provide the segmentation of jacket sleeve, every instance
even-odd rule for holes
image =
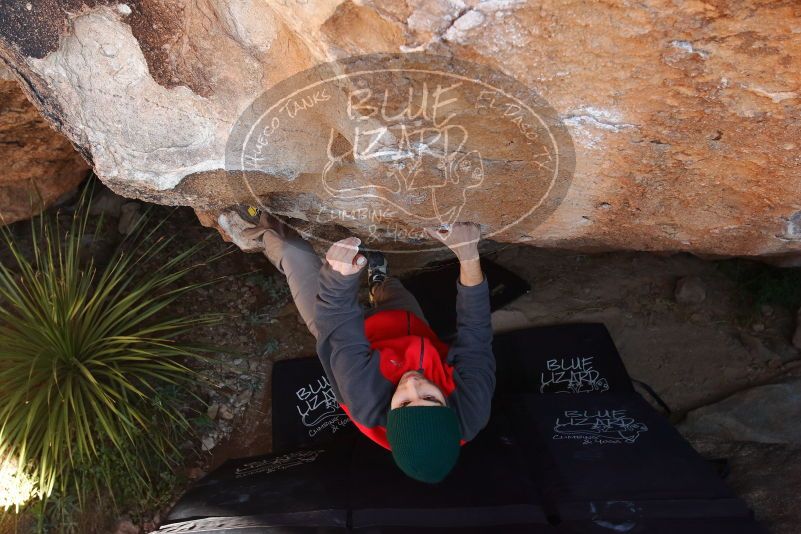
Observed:
[[[380,354],[371,348],[365,334],[363,310],[358,302],[360,275],[343,275],[333,270],[325,261],[320,272],[318,293],[315,305],[315,321],[318,331],[317,352],[330,383],[339,402],[347,406],[352,417],[358,422],[368,427],[384,424],[392,395],[392,384],[380,373]]]
[[[484,281],[475,286],[463,286],[457,278],[457,332],[449,351],[447,360],[454,368],[455,391],[448,397],[448,404],[455,409],[459,417],[462,438],[469,441],[474,438],[479,431],[485,427],[490,418],[491,404],[496,382],[495,373],[496,365],[492,347],[492,332],[488,282],[485,275]]]

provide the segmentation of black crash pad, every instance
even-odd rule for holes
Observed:
[[[572,393],[633,392],[632,383],[614,344],[605,326],[599,323],[580,323],[537,327],[496,335],[493,344],[497,365],[496,397],[523,392],[539,393]],[[273,450],[284,451],[324,443],[339,431],[353,431],[353,426],[335,401],[332,391],[319,360],[315,357],[279,361],[273,366],[272,381],[272,408]]]
[[[510,434],[502,416],[498,415],[476,439],[462,448],[458,465],[441,484],[427,485],[408,478],[395,466],[389,453],[365,439],[355,441],[350,497],[353,528],[382,527],[404,527],[416,529],[420,527],[498,527],[502,525],[528,525],[531,532],[547,531],[548,523],[540,502],[539,492],[525,472],[524,453]]]
[[[349,505],[347,492],[342,490],[349,484],[353,443],[356,436],[341,434],[338,439],[330,441],[326,446],[289,452],[228,461],[192,486],[169,513],[169,522],[210,517],[257,517],[262,524],[268,526],[294,525],[328,527],[345,527]]]
[[[604,325],[599,323],[578,323],[535,327],[496,335],[492,343],[497,365],[497,378],[496,397],[520,393],[603,393],[607,392],[626,393],[634,392],[631,380],[608,331]]]
[[[539,493],[523,468],[523,451],[518,450],[516,442],[503,431],[503,425],[493,422],[476,440],[463,448],[459,464],[443,483],[432,486],[409,479],[396,468],[389,452],[360,436],[341,433],[319,448],[227,462],[188,491],[167,517],[170,523],[181,523],[187,528],[197,528],[193,522],[209,516],[237,517],[251,528],[262,528],[264,532],[285,532],[277,528],[312,526],[326,529],[348,526],[357,532],[382,532],[386,529],[409,529],[440,528],[465,531],[497,528],[508,532],[554,533],[540,502]]]
[[[489,425],[475,440],[463,447],[459,464],[442,484],[430,486],[408,479],[394,466],[390,454],[352,429],[350,424],[323,424],[343,416],[326,398],[323,370],[316,358],[287,361],[276,364],[273,377],[274,440],[288,450],[261,457],[229,461],[190,488],[172,510],[159,534],[198,531],[231,534],[277,533],[514,532],[585,534],[616,532],[646,534],[763,534],[744,503],[733,495],[714,470],[634,389],[604,325],[584,325],[533,328],[496,337],[494,345],[498,367],[498,386]],[[552,377],[555,365],[548,361],[561,359],[560,366],[582,374]],[[609,388],[582,386],[599,383],[602,377]],[[308,439],[307,448],[296,448]]]
[[[615,533],[636,534],[768,534],[767,530],[750,518],[726,519],[712,519],[708,518],[692,519],[620,519],[614,516],[609,516],[599,512],[594,519],[583,521],[567,521],[557,526],[559,534],[611,534]]]
[[[273,450],[277,452],[293,450],[325,443],[339,433],[355,431],[354,426],[336,401],[332,390],[319,359],[315,356],[311,357],[279,361],[274,364],[272,374],[272,410]]]
[[[516,436],[530,453],[527,457],[532,478],[539,479],[545,500],[563,519],[586,520],[612,505],[611,511],[625,518],[750,518],[750,512],[741,500],[737,499],[719,477],[711,464],[702,458],[662,415],[658,413],[636,393],[620,393],[579,395],[522,395],[505,406],[513,419],[530,422],[530,426],[515,424]]]
[[[277,525],[272,518],[257,516],[247,516],[243,517],[230,516],[224,517],[201,518],[167,524],[161,527],[156,534],[188,534],[193,533],[216,534],[347,534],[353,531],[345,526],[340,527],[304,526],[291,524],[283,524]]]

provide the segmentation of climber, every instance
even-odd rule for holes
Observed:
[[[323,262],[298,234],[272,216],[262,213],[260,218],[233,239],[260,240],[266,256],[287,278],[291,293],[302,318],[317,341],[317,352],[338,402],[357,428],[378,444],[390,450],[398,467],[410,477],[423,482],[434,483],[442,481],[456,464],[461,444],[471,440],[488,423],[495,384],[495,361],[491,349],[492,338],[488,284],[480,266],[478,248],[480,229],[473,223],[455,223],[448,228],[426,229],[428,234],[448,247],[460,261],[460,274],[457,283],[457,333],[450,347],[442,342],[430,328],[418,303],[397,278],[390,276],[384,255],[374,252],[360,253],[360,239],[350,237],[332,244]],[[372,307],[365,312],[358,302],[360,274],[366,265]],[[236,226],[248,227],[246,218]]]

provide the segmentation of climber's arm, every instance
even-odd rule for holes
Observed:
[[[479,266],[463,266],[460,278],[457,282],[457,332],[448,354],[447,361],[454,369],[455,390],[448,399],[448,403],[454,408],[459,417],[462,437],[467,440],[473,439],[478,432],[486,426],[490,416],[491,404],[496,382],[495,374],[496,364],[492,348],[492,334],[488,283]]]
[[[470,223],[457,223],[444,232],[437,228],[428,232],[451,249],[460,261],[460,275],[457,283],[457,334],[449,349],[447,360],[454,368],[455,391],[448,397],[448,403],[458,413],[463,440],[471,440],[487,423],[490,416],[491,404],[496,382],[495,373],[496,364],[492,349],[491,314],[488,283],[482,271],[477,244],[480,238],[480,227]]]
[[[318,294],[315,305],[315,321],[318,330],[317,351],[323,366],[339,402],[347,407],[352,417],[362,424],[372,427],[385,414],[392,392],[392,386],[382,375],[379,368],[380,359],[371,348],[365,334],[363,310],[357,301],[361,270],[366,262],[359,264],[358,241],[355,237],[333,244],[320,271]]]

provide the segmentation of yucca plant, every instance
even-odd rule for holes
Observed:
[[[173,467],[180,442],[190,429],[189,421],[178,405],[200,378],[187,364],[210,349],[178,341],[182,335],[197,327],[217,323],[219,315],[170,316],[169,305],[186,293],[208,283],[187,283],[187,274],[212,260],[197,260],[204,242],[180,248],[173,239],[156,237],[163,222],[143,215],[132,235],[125,239],[105,266],[99,267],[93,259],[82,257],[88,240],[102,233],[102,221],[89,217],[91,194],[88,186],[71,216],[39,217],[31,222],[31,251],[25,251],[8,228],[0,230],[7,249],[0,267],[0,458],[12,457],[32,475],[43,503],[50,498],[74,499],[79,509],[87,507],[86,496],[112,497],[121,482],[140,490],[154,486],[153,474]],[[93,233],[86,231],[91,222]]]

